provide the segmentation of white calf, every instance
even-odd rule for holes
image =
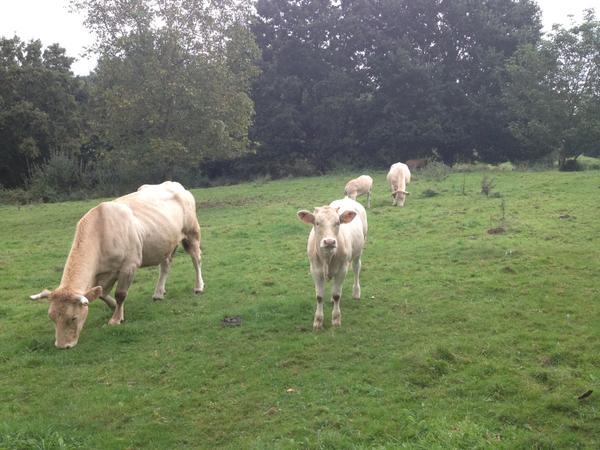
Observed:
[[[373,180],[370,176],[366,175],[362,175],[357,178],[351,180],[346,184],[345,189],[345,195],[351,199],[356,200],[358,196],[366,194],[367,196],[367,207],[370,208],[371,206],[371,200],[372,192]]]
[[[307,252],[310,264],[310,271],[314,281],[316,294],[317,304],[313,325],[315,331],[323,328],[323,302],[325,279],[333,279],[332,298],[333,307],[332,316],[332,326],[341,326],[341,316],[340,303],[342,287],[350,262],[352,262],[354,275],[353,298],[359,299],[361,294],[359,279],[361,264],[361,257],[367,230],[367,218],[365,209],[361,204],[349,198],[333,201],[329,206],[315,208],[314,213],[304,210],[297,213],[300,220],[313,226],[309,235],[307,247]]]

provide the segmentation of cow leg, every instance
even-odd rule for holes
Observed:
[[[193,263],[196,275],[194,289],[194,293],[199,294],[203,293],[204,289],[204,282],[202,277],[201,266],[201,261],[200,238],[198,231],[187,236],[187,238],[182,241],[182,245],[191,258]]]
[[[367,194],[367,208],[371,208],[371,200],[372,192],[370,189]]]
[[[324,313],[323,312],[323,297],[324,293],[325,279],[322,271],[315,270],[311,270],[315,286],[316,298],[317,303],[314,318],[313,325],[313,329],[317,331],[323,328]]]
[[[354,275],[354,279],[352,297],[355,299],[360,299],[361,295],[361,290],[359,280],[359,276],[361,268],[361,261],[360,256],[353,260],[352,265]]]
[[[108,323],[110,325],[118,325],[124,321],[124,302],[129,288],[133,281],[135,270],[131,269],[132,270],[126,270],[119,273],[115,295],[116,307],[111,318]]]
[[[153,300],[163,300],[166,292],[165,286],[166,282],[170,269],[173,257],[175,253],[176,247],[160,265],[160,272],[158,281],[153,296]]]
[[[98,285],[102,286],[103,293],[100,297],[106,304],[110,309],[114,311],[117,305],[116,301],[110,294],[111,291],[116,281],[117,275],[112,273],[104,276],[98,277],[96,281]]]
[[[334,282],[332,290],[332,301],[333,305],[332,316],[332,326],[337,327],[341,326],[341,312],[340,305],[342,289],[343,282],[345,278],[347,270],[340,270],[339,271],[334,278]]]

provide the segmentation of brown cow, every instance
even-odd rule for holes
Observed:
[[[77,224],[76,232],[59,287],[53,291],[46,290],[30,297],[35,300],[48,297],[50,301],[49,315],[55,324],[55,347],[66,349],[75,346],[88,314],[88,304],[98,298],[103,299],[115,312],[108,323],[115,326],[124,320],[123,304],[138,267],[160,265],[160,275],[154,294],[154,299],[163,299],[165,292],[165,285],[173,254],[180,242],[191,257],[196,273],[194,292],[199,294],[205,289],[201,271],[200,230],[196,215],[195,201],[193,195],[177,182],[165,182],[159,185],[144,185],[136,192],[98,205],[87,212]],[[116,282],[115,299],[108,295]]]
[[[429,161],[426,159],[410,159],[406,161],[406,164],[411,171],[414,171],[418,169],[422,169],[422,168],[426,167]]]

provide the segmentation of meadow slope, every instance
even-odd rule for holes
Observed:
[[[415,175],[405,209],[393,208],[383,172],[375,173],[373,208],[369,212],[369,238],[363,255],[362,300],[351,300],[351,281],[347,278],[342,299],[343,327],[332,330],[330,302],[325,302],[325,331],[313,333],[314,291],[305,251],[309,227],[297,220],[296,210],[323,205],[340,196],[351,173],[195,190],[202,233],[204,296],[193,296],[193,269],[188,255],[178,249],[163,302],[151,301],[158,268],[140,269],[125,304],[127,322],[115,328],[106,325],[111,313],[102,302],[94,302],[77,347],[68,351],[56,350],[46,304],[29,301],[27,296],[58,284],[77,220],[99,200],[20,207],[0,206],[0,448],[232,448],[600,448],[600,175],[593,172],[488,172],[495,182],[490,198],[479,193],[484,172],[456,173],[438,180]],[[224,316],[242,316],[242,327],[222,327]],[[487,230],[504,226],[506,233],[488,235]],[[576,398],[588,390],[595,391],[583,400]],[[422,195],[429,190],[437,191],[437,196]]]

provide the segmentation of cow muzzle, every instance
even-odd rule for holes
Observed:
[[[337,245],[337,243],[336,239],[332,238],[324,238],[321,242],[321,247],[325,249],[335,249]]]
[[[59,349],[67,350],[72,348],[77,345],[77,341],[70,343],[60,343],[56,341],[55,342],[55,347]]]

